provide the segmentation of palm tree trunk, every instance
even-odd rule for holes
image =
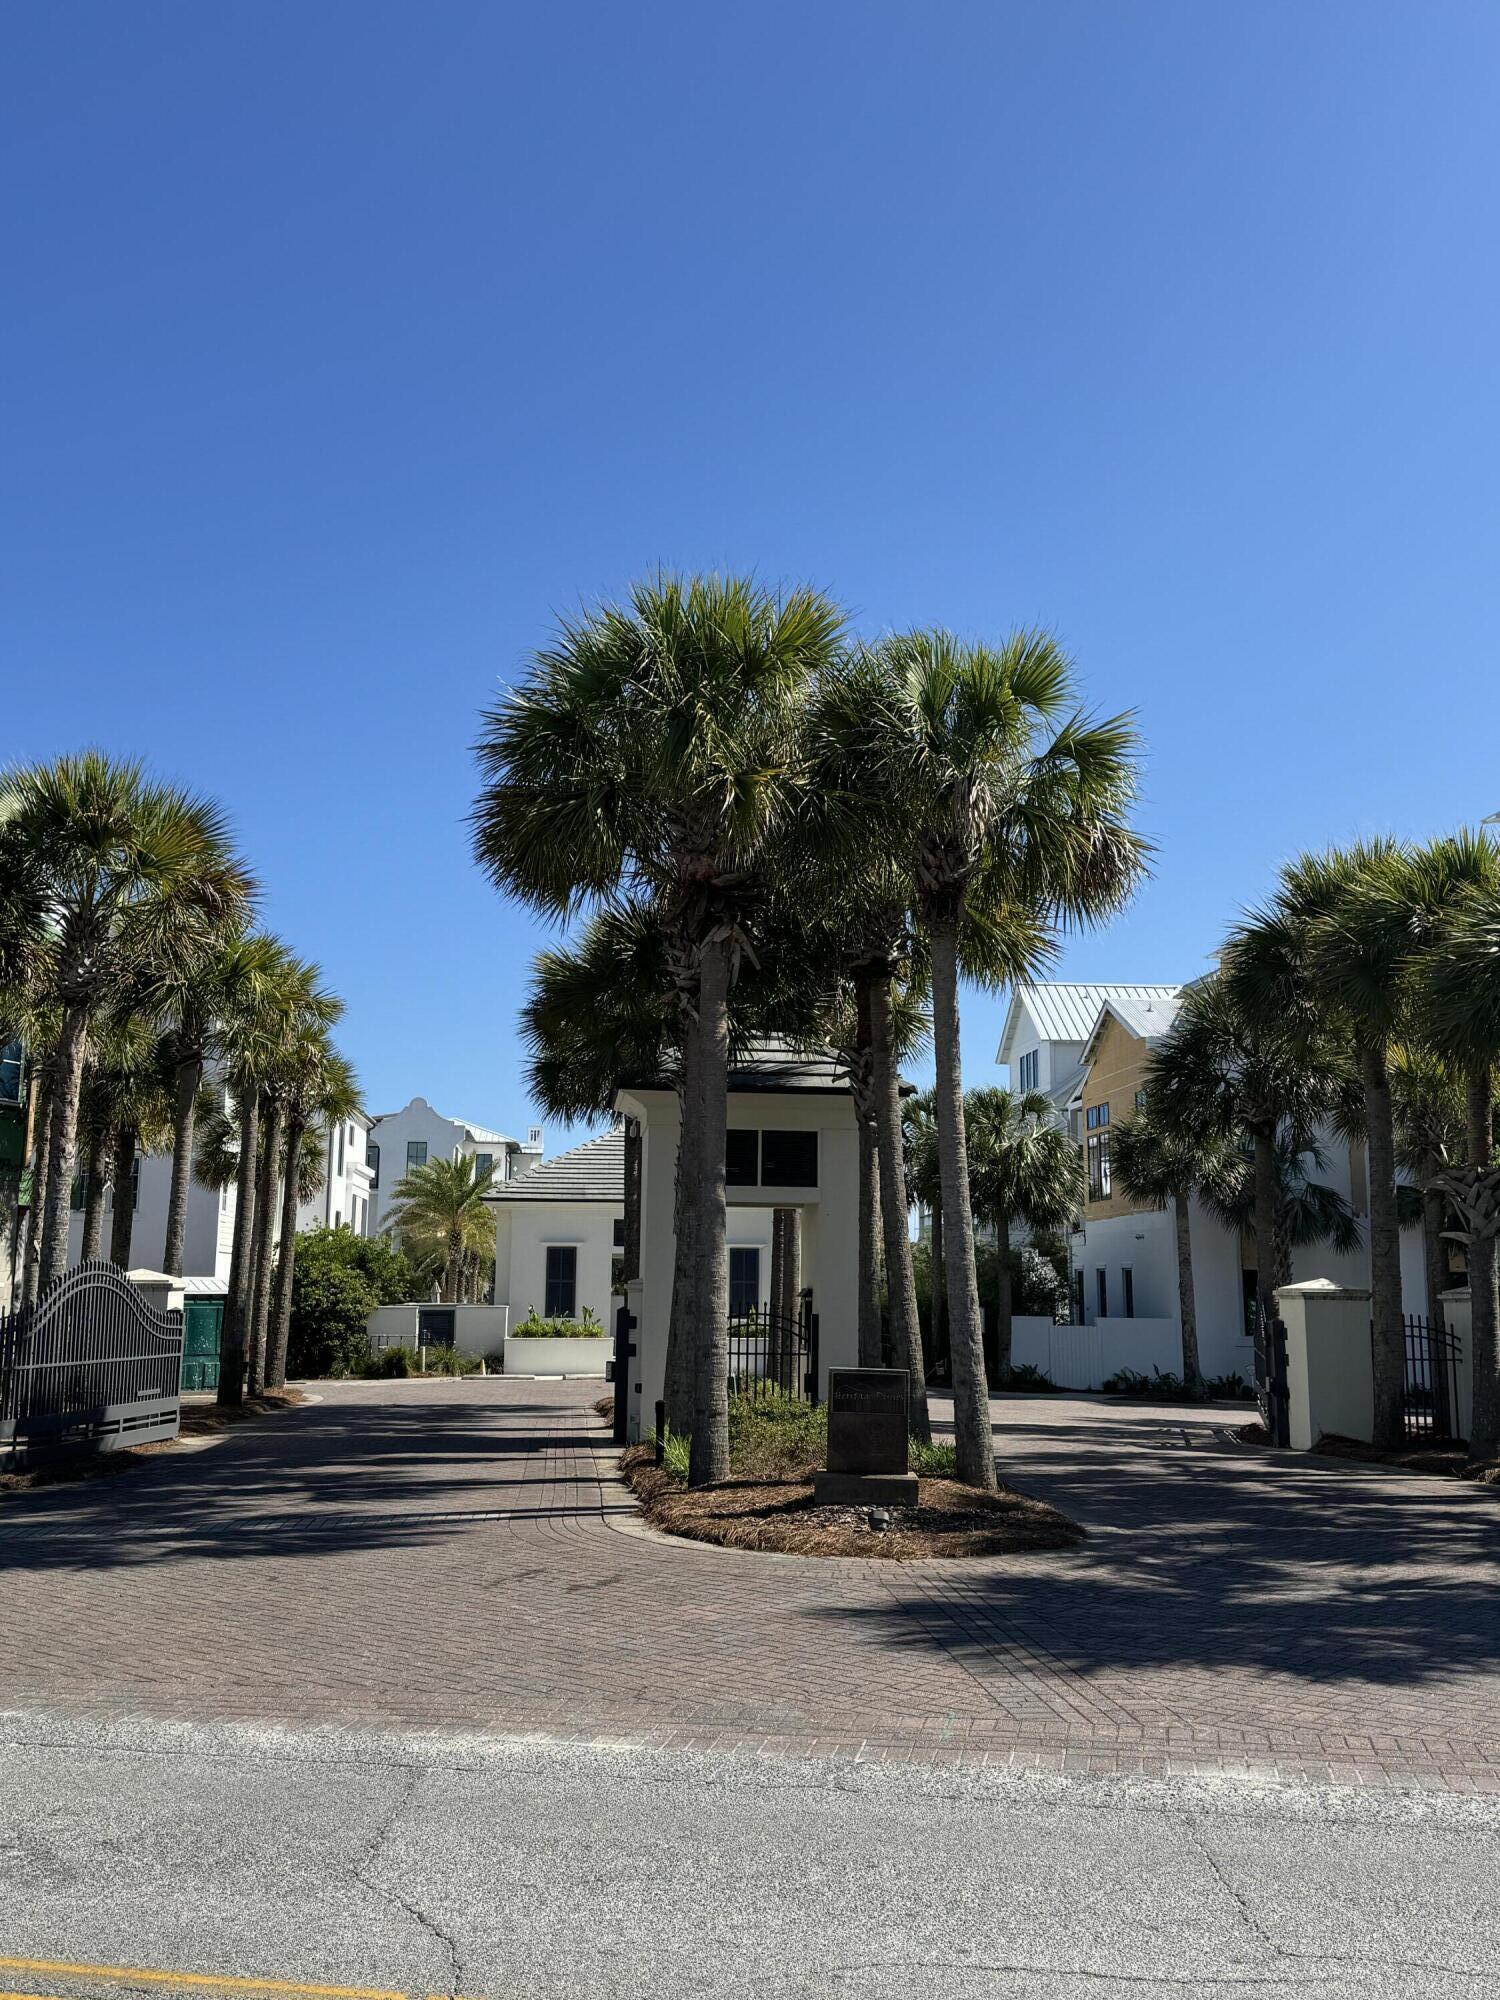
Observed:
[[[1369,1163],[1370,1274],[1372,1295],[1374,1384],[1374,1443],[1384,1449],[1396,1449],[1403,1435],[1405,1352],[1399,1226],[1395,1180],[1395,1136],[1391,1091],[1383,1051],[1368,1047],[1360,1052]]]
[[[1191,1238],[1190,1196],[1179,1191],[1173,1199],[1183,1378],[1189,1388],[1196,1388],[1202,1379],[1196,1320],[1196,1307]]]
[[[888,1305],[895,1365],[909,1371],[909,1419],[912,1435],[926,1443],[931,1433],[909,1229],[898,1078],[892,1043],[891,975],[883,968],[861,968],[856,976],[869,983],[869,1009],[879,1185]]]
[[[730,940],[715,937],[703,946],[700,960],[699,1007],[698,1176],[694,1193],[697,1210],[695,1378],[689,1484],[696,1487],[724,1481],[729,1471],[727,1374],[728,1370],[727,1223],[725,1170],[729,1034],[728,1027]]]
[[[998,1271],[995,1387],[1009,1383],[1012,1367],[1013,1335],[1013,1290],[1010,1260],[1011,1252],[1009,1214],[997,1209],[995,1220]]]
[[[75,1001],[65,1009],[55,1057],[53,1109],[43,1215],[39,1286],[43,1291],[67,1268],[71,1186],[76,1145],[76,1132],[89,1026],[88,1008]]]
[[[229,1408],[243,1402],[247,1338],[251,1313],[251,1301],[257,1156],[260,1124],[259,1096],[253,1089],[245,1089],[239,1096],[240,1149],[236,1180],[236,1200],[227,1301],[221,1327],[218,1402]]]
[[[1427,1313],[1431,1325],[1436,1326],[1443,1322],[1442,1294],[1448,1285],[1447,1267],[1442,1234],[1446,1218],[1446,1204],[1444,1196],[1437,1190],[1424,1187],[1422,1194],[1422,1222],[1424,1269]]]
[[[442,1302],[446,1304],[458,1303],[463,1254],[463,1245],[461,1231],[450,1231],[447,1243],[442,1284]]]
[[[162,1268],[171,1275],[182,1275],[186,1217],[192,1160],[197,1093],[202,1080],[203,1062],[200,1055],[178,1063],[175,1082],[174,1127],[171,1175]]]
[[[689,1436],[693,1421],[694,1356],[697,1325],[695,1245],[698,1213],[693,1194],[699,1172],[696,1151],[701,1120],[697,1111],[699,1050],[696,1014],[684,1009],[679,1090],[679,1140],[674,1187],[674,1269],[663,1392],[668,1427],[676,1436]]]
[[[282,1107],[272,1098],[265,1112],[256,1191],[247,1369],[250,1394],[258,1397],[264,1390],[272,1260],[274,1255],[279,1161],[283,1120]]]
[[[622,1278],[626,1284],[640,1279],[643,1155],[641,1124],[639,1120],[626,1115],[623,1122],[624,1180],[624,1206],[622,1260]]]
[[[1496,1241],[1494,1235],[1476,1230],[1470,1235],[1469,1250],[1473,1403],[1469,1443],[1470,1461],[1482,1462],[1500,1453],[1500,1382],[1497,1377]],[[1493,1078],[1490,1064],[1475,1065],[1467,1078],[1467,1113],[1470,1165],[1478,1173],[1491,1171],[1494,1145]]]
[[[1277,1281],[1277,1251],[1279,1195],[1277,1178],[1274,1123],[1262,1120],[1252,1127],[1253,1157],[1253,1225],[1256,1245],[1257,1309],[1260,1337],[1269,1354],[1269,1330],[1275,1315],[1274,1293]]]
[[[860,1367],[878,1368],[884,1365],[880,1292],[880,1245],[877,1219],[880,1199],[879,1166],[876,1134],[872,1120],[860,1115],[858,1125],[859,1174],[858,1251],[859,1264],[858,1345]]]
[[[929,1337],[931,1366],[934,1376],[942,1376],[947,1352],[946,1333],[946,1297],[943,1266],[944,1252],[944,1237],[942,1203],[939,1197],[932,1202],[929,1253],[930,1294],[929,1319]]]
[[[111,1173],[112,1205],[110,1240],[110,1262],[122,1269],[129,1269],[131,1263],[135,1207],[135,1162],[138,1136],[135,1127],[127,1124],[117,1132]]]
[[[984,1367],[982,1324],[977,1290],[962,1089],[957,980],[957,922],[946,914],[930,922],[933,1024],[936,1065],[935,1102],[940,1177],[945,1215],[945,1264],[949,1301],[957,1473],[961,1481],[987,1491],[997,1488],[994,1444]]]
[[[266,1388],[280,1390],[285,1384],[296,1252],[296,1226],[299,1201],[298,1164],[306,1123],[293,1113],[287,1123],[287,1162],[282,1193],[280,1252],[276,1266],[265,1374]]]
[[[40,1085],[42,1100],[38,1110],[24,1245],[23,1303],[33,1301],[39,1294],[43,1198],[49,1163],[53,1124],[54,1095],[50,1065]]]
[[[84,1207],[79,1261],[98,1259],[101,1247],[106,1179],[104,1164],[107,1150],[107,1135],[101,1131],[91,1136],[87,1150],[84,1167]]]

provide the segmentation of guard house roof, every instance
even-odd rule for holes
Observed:
[[[731,1061],[727,1085],[730,1094],[794,1092],[809,1095],[847,1095],[851,1088],[841,1058],[832,1050],[802,1051],[781,1040],[769,1038],[756,1042]],[[631,1078],[621,1086],[625,1089],[667,1090],[676,1088],[675,1080],[665,1076]]]
[[[619,1127],[538,1164],[509,1181],[499,1184],[485,1199],[500,1204],[543,1201],[568,1202],[605,1202],[618,1206],[624,1203],[624,1138]]]

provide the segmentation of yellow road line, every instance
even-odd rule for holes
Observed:
[[[192,1988],[222,1989],[237,1992],[316,1996],[316,2000],[410,2000],[407,1994],[383,1989],[358,1988],[272,1979],[101,1965],[0,1956],[0,1970]],[[20,1995],[0,1992],[0,2000],[46,2000],[46,1996]]]

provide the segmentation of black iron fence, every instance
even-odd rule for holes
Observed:
[[[1271,1445],[1284,1449],[1289,1447],[1290,1401],[1287,1362],[1287,1334],[1284,1322],[1277,1315],[1267,1319],[1258,1312],[1253,1321],[1255,1388],[1256,1400]]]
[[[818,1401],[818,1315],[808,1307],[792,1318],[765,1308],[734,1315],[729,1324],[729,1394],[756,1397],[778,1393],[815,1406]]]
[[[55,1448],[111,1450],[178,1435],[183,1335],[182,1313],[156,1310],[117,1266],[93,1259],[64,1274],[39,1299],[0,1319],[0,1460]]]
[[[1462,1353],[1459,1337],[1440,1322],[1416,1316],[1404,1317],[1404,1375],[1402,1409],[1404,1435],[1409,1440],[1458,1439],[1465,1419],[1460,1406],[1460,1373]]]

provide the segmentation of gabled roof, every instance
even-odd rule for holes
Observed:
[[[487,1200],[501,1205],[516,1202],[605,1202],[622,1207],[624,1196],[624,1137],[618,1127],[597,1138],[535,1165],[511,1180],[498,1184]]]
[[[1183,988],[1166,989],[1167,996],[1144,1002],[1137,999],[1106,999],[1102,1004],[1090,1031],[1084,1054],[1085,1066],[1091,1061],[1095,1044],[1107,1020],[1115,1019],[1133,1036],[1149,1044],[1159,1041],[1171,1028],[1180,1008]]]
[[[1182,988],[1176,984],[1035,982],[1016,988],[1006,1016],[996,1060],[1007,1064],[1015,1059],[1014,1043],[1020,1024],[1023,1005],[1044,1040],[1084,1044],[1092,1035],[1101,1008],[1107,1003],[1150,1010],[1174,1003]]]

